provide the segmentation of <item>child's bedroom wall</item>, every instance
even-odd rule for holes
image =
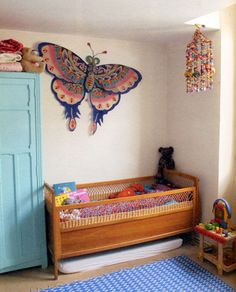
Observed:
[[[220,123],[220,148],[219,171],[219,194],[224,197],[230,202],[232,209],[232,223],[236,226],[236,151],[236,75],[236,4],[221,11],[221,65],[221,92],[220,115],[221,116]]]
[[[168,62],[167,67],[167,90],[168,102],[167,111],[168,119],[167,138],[168,136],[167,144],[175,146],[175,158],[176,166],[179,170],[187,172],[200,177],[200,190],[202,205],[202,214],[203,220],[211,219],[212,204],[218,195],[218,175],[219,153],[219,136],[220,102],[220,32],[205,33],[213,41],[214,49],[214,58],[216,69],[216,73],[214,77],[214,88],[205,92],[185,94],[185,83],[184,70],[186,61],[185,56],[186,45],[192,40],[192,33],[184,39],[181,39],[167,46],[167,58]]]
[[[86,182],[117,179],[155,174],[159,157],[158,148],[166,144],[166,55],[163,48],[154,44],[102,39],[91,37],[27,32],[23,31],[0,30],[1,39],[13,38],[21,42],[27,47],[32,47],[36,48],[36,44],[43,41],[55,43],[70,49],[84,59],[90,52],[87,42],[91,43],[96,52],[107,50],[109,54],[100,56],[101,64],[112,63],[123,64],[135,68],[141,72],[143,79],[136,88],[121,97],[120,104],[111,112],[104,116],[104,124],[98,128],[94,136],[89,136],[90,116],[90,109],[88,103],[84,101],[80,109],[81,117],[77,124],[77,129],[71,133],[67,128],[63,112],[64,108],[58,103],[50,89],[52,78],[48,73],[41,73],[41,96],[43,160],[44,178],[50,183],[67,181]]]

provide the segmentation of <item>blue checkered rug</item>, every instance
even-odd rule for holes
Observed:
[[[122,270],[84,281],[78,281],[65,285],[41,290],[41,292],[77,292],[81,291],[92,292],[100,292],[136,291],[192,291],[236,291],[229,286],[220,279],[196,263],[186,256],[182,255],[165,260],[159,261],[133,268]]]

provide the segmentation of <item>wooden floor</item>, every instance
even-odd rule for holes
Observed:
[[[112,272],[125,268],[130,268],[139,265],[145,264],[150,262],[175,256],[180,255],[187,255],[195,261],[200,264],[212,273],[217,274],[216,269],[214,265],[206,261],[202,264],[197,258],[197,254],[198,250],[197,246],[193,246],[187,242],[182,247],[172,251],[164,253],[154,257],[127,262],[106,267],[97,270],[72,274],[62,275],[64,274],[59,275],[59,279],[55,281],[53,278],[52,270],[52,266],[49,266],[47,269],[43,270],[40,268],[33,268],[9,273],[1,274],[0,277],[0,292],[29,292],[36,291],[39,289],[56,286],[62,284],[69,283],[76,280],[82,280],[98,276],[104,274]],[[225,274],[219,277],[231,286],[231,287],[236,288],[236,271]]]

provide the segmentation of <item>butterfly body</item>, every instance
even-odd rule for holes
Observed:
[[[85,87],[87,92],[91,92],[94,86],[95,81],[94,74],[91,72],[89,73],[88,74],[85,81]]]
[[[142,78],[141,74],[135,69],[122,65],[115,64],[97,65],[101,62],[95,55],[86,57],[86,62],[69,50],[57,45],[49,43],[41,43],[39,46],[39,51],[46,63],[46,68],[49,73],[54,76],[51,87],[54,94],[57,99],[65,108],[65,115],[69,120],[69,128],[72,132],[76,127],[76,118],[79,118],[80,113],[78,108],[84,98],[85,94],[88,93],[93,113],[92,131],[95,132],[97,128],[97,124],[101,125],[103,121],[103,116],[113,109],[120,102],[120,95],[128,92],[132,89],[136,87]]]

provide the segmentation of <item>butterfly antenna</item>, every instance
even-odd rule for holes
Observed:
[[[102,51],[102,52],[95,54],[94,57],[98,55],[105,54],[107,54],[107,51]]]
[[[90,43],[88,42],[87,44],[89,47],[92,53],[93,57],[95,56],[94,51],[92,48]]]
[[[95,54],[93,49],[92,48],[90,43],[88,42],[87,44],[89,47],[92,53],[93,57],[98,56],[96,55],[107,54],[107,51],[103,51],[96,54]]]

